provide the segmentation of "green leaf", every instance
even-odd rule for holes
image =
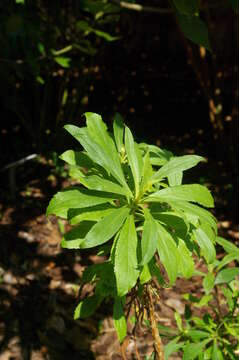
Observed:
[[[225,283],[229,283],[233,280],[234,280],[237,275],[239,275],[239,268],[237,267],[232,267],[234,268],[230,268],[224,269],[217,274],[215,281],[215,285]]]
[[[216,220],[212,214],[208,211],[205,209],[198,206],[197,205],[186,202],[177,202],[171,201],[170,204],[174,209],[178,210],[183,211],[187,214],[193,215],[197,217],[200,221],[200,222],[204,222],[211,226],[214,230],[216,233],[217,229],[217,224]]]
[[[70,66],[70,64],[71,58],[66,57],[62,57],[58,56],[59,57],[54,57],[55,62],[64,68],[69,68]]]
[[[183,332],[182,319],[179,313],[177,312],[175,312],[174,315],[175,320],[178,328],[180,332]]]
[[[88,122],[90,130],[90,131],[86,128],[79,128],[73,125],[66,125],[64,128],[74,137],[78,140],[86,151],[88,155],[92,160],[105,169],[114,176],[117,181],[128,190],[130,196],[131,192],[126,182],[121,166],[119,158],[118,153],[112,140],[106,131],[105,126],[102,121],[101,122],[97,116],[95,120],[95,118],[91,116],[87,115]],[[96,127],[97,121],[103,126],[97,125]],[[94,120],[94,123],[90,123]],[[98,129],[99,133],[96,133]]]
[[[191,338],[193,341],[194,342],[198,342],[199,340],[211,337],[211,334],[205,331],[200,330],[196,330],[190,329],[188,332],[188,334]]]
[[[115,256],[115,266],[114,268],[116,279],[118,295],[123,296],[135,285],[139,274],[138,268],[137,257],[137,236],[134,221],[133,215],[129,215],[125,222],[125,223],[120,232],[116,247]]]
[[[170,234],[163,226],[158,223],[158,232],[159,236],[158,245],[158,251],[160,258],[160,260],[165,268],[167,272],[169,278],[170,284],[171,285],[175,282],[178,272],[179,257],[178,250],[176,244],[174,240]]]
[[[205,187],[201,185],[197,184],[192,184],[190,185],[180,185],[163,189],[156,192],[152,194],[145,198],[145,202],[153,202],[157,201],[161,202],[182,201],[189,201],[198,203],[206,207],[213,207],[214,203],[213,198],[209,190]]]
[[[114,325],[117,332],[118,338],[121,344],[122,340],[123,341],[127,334],[127,324],[123,309],[122,303],[120,298],[118,296],[116,299],[115,297],[113,312]]]
[[[124,125],[123,120],[120,114],[118,113],[116,113],[114,117],[113,128],[115,141],[117,148],[118,152],[121,153],[124,148],[123,137],[124,139]]]
[[[70,188],[63,191],[59,192],[53,197],[48,206],[46,214],[48,215],[53,214],[59,216],[63,218],[67,218],[67,213],[69,209],[78,208],[83,208],[97,205],[107,203],[118,197],[114,195],[104,194],[97,192],[89,190],[77,188]]]
[[[112,193],[128,196],[128,192],[125,188],[118,184],[109,180],[108,180],[96,175],[88,176],[84,176],[84,174],[81,174],[83,175],[79,177],[79,179],[83,185],[89,189],[94,190]]]
[[[236,252],[228,254],[219,262],[219,263],[217,267],[217,271],[218,271],[224,267],[226,265],[231,262],[235,260],[238,260],[239,258],[239,257],[238,253],[234,253]]]
[[[102,205],[98,205],[81,209],[69,209],[68,214],[68,221],[69,219],[71,225],[75,225],[80,222],[84,220],[93,221],[98,221],[103,218],[107,215],[110,214],[111,210],[116,208],[115,206],[108,204],[100,204]]]
[[[188,279],[189,278],[193,275],[194,271],[194,262],[192,256],[192,255],[182,239],[178,239],[178,249],[179,257],[178,270],[184,277]]]
[[[165,360],[168,360],[170,355],[174,353],[175,352],[177,352],[183,347],[184,343],[182,342],[178,343],[178,338],[171,340],[164,348],[164,352]]]
[[[195,359],[198,355],[202,353],[205,347],[205,346],[212,340],[208,339],[198,343],[192,343],[185,346],[183,353],[183,359],[181,360],[191,360]]]
[[[184,219],[174,212],[164,212],[160,211],[158,212],[153,209],[152,208],[151,212],[154,218],[161,223],[165,225],[177,233],[178,232],[181,234],[185,235],[183,236],[185,237],[188,231],[188,227],[186,223],[185,224],[185,219]]]
[[[208,304],[208,302],[210,302],[213,298],[214,297],[210,294],[206,295],[205,295],[200,299],[201,300],[194,305],[196,307],[198,307],[200,308]]]
[[[168,176],[168,181],[170,186],[174,186],[181,185],[182,183],[183,176],[183,172],[181,170],[180,172],[172,174]]]
[[[92,33],[93,32],[99,37],[100,37],[109,42],[111,42],[119,39],[120,37],[117,36],[113,36],[108,33],[105,32],[101,30],[96,29],[92,29]]]
[[[149,190],[150,190],[151,186],[150,182],[149,181],[152,176],[153,172],[152,165],[151,167],[149,153],[148,150],[144,156],[143,161],[142,177],[140,185],[140,195],[142,195]]]
[[[199,246],[201,250],[202,254],[205,258],[207,262],[207,263],[211,263],[215,260],[216,256],[216,253],[215,248],[211,240],[205,232],[205,231],[200,228],[193,230],[193,233],[195,237],[195,239]]]
[[[138,148],[138,146],[134,141],[132,134],[129,128],[127,126],[125,129],[125,145],[128,162],[130,166],[133,175],[135,186],[135,195],[136,199],[139,193],[139,187],[141,179],[142,173],[143,162],[142,157]]]
[[[61,244],[61,245],[63,248],[74,249],[79,249],[81,244],[84,240],[86,235],[91,228],[92,228],[95,223],[90,221],[83,221],[80,225],[76,227],[64,234]]]
[[[140,284],[142,285],[146,283],[150,280],[151,280],[152,276],[148,265],[147,263],[146,265],[144,265],[142,270],[140,274]]]
[[[94,314],[95,311],[102,301],[102,300],[103,299],[96,295],[94,295],[92,296],[87,298],[79,303],[75,310],[74,315],[74,319],[82,318],[83,319],[88,317]]]
[[[154,255],[157,248],[158,242],[158,236],[159,238],[158,231],[157,222],[155,221],[149,211],[148,211],[146,212],[145,213],[145,221],[143,227],[142,237],[141,242],[142,258],[141,265],[143,265],[149,262]]]
[[[214,287],[214,283],[215,277],[213,273],[209,272],[208,272],[206,276],[204,277],[203,282],[203,287],[207,295],[208,294],[209,294],[213,288]]]
[[[154,183],[158,182],[164,178],[167,177],[174,175],[178,176],[178,173],[180,173],[195,166],[201,161],[205,161],[206,160],[202,157],[195,155],[184,155],[186,156],[174,157],[170,158],[170,160],[164,165],[153,175],[151,180],[153,184]]]
[[[238,258],[239,256],[239,248],[232,243],[225,239],[221,237],[216,237],[216,242],[222,246],[224,250],[228,253],[238,253]]]
[[[180,13],[186,15],[193,15],[198,13],[199,11],[198,0],[173,0],[173,2],[179,12]]]
[[[157,280],[160,285],[160,286],[165,287],[165,285],[166,285],[163,277],[158,266],[156,265],[154,257],[149,263],[148,265],[150,273],[151,273],[151,276],[154,276]]]
[[[214,340],[212,354],[212,360],[223,360],[224,358],[223,354],[222,353],[217,344],[217,342],[218,341]]]
[[[68,150],[62,154],[58,157],[70,165],[76,165],[83,168],[90,169],[93,167],[98,166],[88,157],[86,153],[78,151]]]
[[[209,40],[208,30],[206,24],[197,16],[191,16],[180,14],[178,14],[178,18],[180,26],[186,38],[199,45],[203,45],[206,49],[211,50],[211,48]]]
[[[121,227],[130,212],[129,208],[122,207],[122,208],[113,209],[110,213],[94,225],[87,234],[84,241],[80,244],[80,248],[84,249],[85,248],[91,248],[102,244],[106,242],[112,238]]]

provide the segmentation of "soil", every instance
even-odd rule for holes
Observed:
[[[15,198],[11,199],[7,181],[3,182],[0,206],[1,221],[0,226],[1,251],[0,258],[0,360],[11,360],[30,359],[34,360],[51,359],[61,360],[70,359],[81,359],[114,360],[122,358],[122,354],[113,325],[112,316],[112,307],[108,304],[103,304],[95,315],[85,320],[73,321],[73,311],[79,300],[78,295],[81,274],[86,265],[97,262],[99,258],[92,253],[65,250],[60,248],[61,232],[68,225],[54,217],[46,218],[45,211],[48,202],[52,195],[59,189],[68,185],[68,181],[54,173],[54,167],[44,159],[40,158],[17,169],[16,176],[17,184]],[[230,174],[226,173],[219,179],[216,175],[226,165],[210,161],[214,168],[210,171],[206,164],[199,172],[206,175],[203,181],[213,189],[217,204],[217,216],[219,220],[219,229],[220,233],[238,243],[239,239],[239,226],[234,222],[230,221],[231,217],[226,201],[228,179]],[[189,292],[197,296],[202,293],[202,289],[200,279],[196,277],[188,281],[179,279],[173,288],[160,290],[159,298],[155,298],[155,308],[158,321],[163,325],[175,328],[174,313],[175,309],[183,315],[185,302],[180,295]],[[143,359],[153,351],[153,342],[148,328],[144,326],[136,331],[136,337],[130,335],[124,345],[124,353],[127,359],[138,359],[137,354]],[[198,261],[197,267],[205,271],[204,265]],[[170,359],[181,359],[180,355]],[[129,331],[134,327],[130,324]],[[86,288],[86,293],[91,290]]]

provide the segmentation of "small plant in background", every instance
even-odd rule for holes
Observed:
[[[104,256],[104,262],[89,266],[85,269],[82,279],[82,287],[88,283],[94,284],[94,291],[92,295],[82,300],[75,310],[74,318],[85,318],[93,314],[102,301],[112,298],[114,302],[113,311],[114,324],[121,343],[127,334],[127,320],[131,310],[135,309],[136,324],[142,322],[147,314],[153,335],[156,359],[164,359],[164,352],[154,310],[153,299],[157,293],[158,286],[167,287],[173,285],[178,277],[190,278],[197,273],[194,268],[194,255],[204,257],[210,271],[203,281],[208,296],[213,287],[214,277],[212,270],[221,266],[216,261],[215,243],[217,238],[217,225],[214,217],[206,208],[214,207],[214,201],[208,189],[200,184],[182,184],[183,172],[195,166],[205,159],[196,155],[188,155],[176,157],[170,152],[152,145],[136,143],[130,130],[117,115],[113,125],[113,134],[109,133],[105,124],[99,115],[92,113],[86,113],[86,127],[79,128],[73,125],[66,125],[65,129],[80,142],[84,150],[80,151],[69,150],[63,153],[60,158],[70,165],[70,176],[79,181],[79,185],[57,193],[50,202],[47,212],[68,220],[73,228],[63,235],[62,247],[70,249],[83,249],[96,248],[98,255]],[[190,342],[182,337],[184,330],[178,318],[181,333],[170,343],[174,350],[190,346]],[[209,343],[208,339],[203,342],[202,349]],[[170,352],[166,346],[166,356]],[[192,360],[196,356],[184,358]]]
[[[175,318],[178,330],[176,330],[160,327],[160,332],[161,336],[166,336],[170,341],[165,348],[165,358],[167,359],[173,353],[181,350],[183,354],[183,360],[194,359],[210,360],[233,359],[238,359],[239,353],[239,305],[238,301],[239,295],[239,283],[234,279],[239,273],[239,267],[225,267],[228,263],[239,258],[239,249],[234,245],[221,237],[217,237],[217,241],[223,248],[227,254],[221,261],[216,260],[209,266],[209,270],[207,274],[202,273],[203,279],[203,286],[205,294],[201,297],[196,297],[191,294],[185,294],[184,297],[188,302],[185,308],[185,322],[184,324],[179,314],[175,312]],[[194,315],[192,310],[196,308],[204,309],[204,314],[202,318]]]

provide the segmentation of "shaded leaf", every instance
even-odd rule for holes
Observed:
[[[218,284],[225,283],[229,283],[233,280],[234,280],[237,275],[239,275],[239,268],[233,267],[234,268],[229,268],[221,270],[217,275],[215,281],[215,285]]]
[[[179,23],[182,30],[184,34],[188,39],[197,44],[200,45],[204,46],[206,49],[211,50],[211,48],[209,40],[208,30],[206,24],[197,16],[191,16],[180,14],[178,14]]]
[[[87,298],[80,302],[76,308],[74,314],[74,319],[82,318],[83,319],[93,315],[97,308],[100,304],[102,300],[103,299],[96,295],[94,295],[92,296]]]
[[[116,297],[114,302],[113,315],[114,325],[117,332],[118,338],[120,342],[122,342],[127,334],[127,324],[123,309],[122,303],[120,298],[118,297]]]
[[[185,346],[183,353],[183,360],[191,360],[195,359],[198,355],[202,353],[205,347],[210,340],[208,340],[208,339],[198,343],[192,343]]]
[[[206,276],[204,277],[203,282],[203,286],[206,293],[207,294],[209,294],[213,288],[214,287],[214,283],[215,277],[213,273],[209,272],[208,272]]]

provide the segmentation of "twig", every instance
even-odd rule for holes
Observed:
[[[130,3],[125,1],[117,0],[111,0],[111,2],[123,8],[134,11],[143,12],[153,13],[162,14],[172,14],[173,10],[169,8],[160,8],[156,7],[146,6],[140,4],[134,3]]]
[[[155,318],[153,301],[151,292],[150,287],[150,285],[147,285],[146,287],[147,303],[147,307],[148,313],[150,320],[152,332],[152,334],[154,341],[154,345],[156,356],[156,360],[164,360],[164,356],[163,345],[159,333],[156,320]]]

